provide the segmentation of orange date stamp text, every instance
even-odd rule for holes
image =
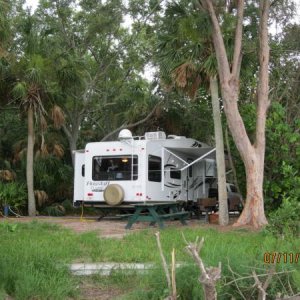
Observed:
[[[264,263],[268,264],[281,263],[285,263],[296,264],[299,262],[300,258],[300,251],[299,253],[295,253],[291,252],[292,253],[284,252],[265,252],[264,255]]]

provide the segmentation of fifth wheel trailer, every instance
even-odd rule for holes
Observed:
[[[195,139],[172,135],[167,136],[163,131],[147,132],[142,136],[133,137],[129,130],[125,129],[120,132],[117,141],[87,143],[84,150],[75,151],[74,200],[74,205],[95,206],[117,206],[137,203],[172,202],[176,201],[187,202],[208,197],[210,187],[216,186],[216,172],[215,149]]]

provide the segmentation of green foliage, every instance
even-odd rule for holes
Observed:
[[[60,204],[62,205],[64,209],[67,214],[73,213],[78,211],[78,209],[74,208],[73,205],[72,201],[67,199],[65,200]]]
[[[27,87],[25,82],[18,82],[14,87],[12,91],[13,94],[16,99],[24,99],[26,97],[27,93]]]
[[[16,223],[2,222],[4,223],[0,223],[0,227],[4,228],[5,229],[9,232],[15,232],[17,230],[18,226],[18,224]]]
[[[267,199],[269,199],[268,205],[272,208],[278,207],[281,203],[283,195],[287,197],[298,198],[300,197],[300,190],[299,186],[300,180],[300,175],[298,172],[300,165],[299,155],[300,151],[300,135],[298,131],[298,124],[299,120],[295,119],[293,123],[286,122],[287,110],[282,105],[277,102],[274,102],[270,111],[267,123],[267,128],[266,132],[267,138],[266,161],[265,170],[265,192]]]
[[[15,147],[17,143],[15,142],[17,141],[19,142],[23,140],[26,135],[26,129],[24,125],[24,120],[21,119],[18,109],[14,107],[10,109],[0,111],[0,169],[11,169],[13,164],[13,160],[15,159],[14,155],[16,154]]]
[[[299,120],[295,119],[292,123],[287,122],[287,110],[283,105],[278,102],[273,102],[270,108],[266,125],[266,142],[265,165],[264,192],[266,212],[268,212],[278,208],[282,202],[283,196],[295,198],[300,198],[300,175],[298,171],[300,167],[300,135],[298,131],[299,124]],[[241,108],[241,113],[244,120],[248,136],[253,143],[255,139],[256,117],[255,119],[256,109],[254,103],[244,104]],[[239,176],[239,183],[244,193],[246,184],[243,164],[238,154],[231,141],[235,162]]]
[[[47,206],[42,212],[42,214],[50,216],[64,216],[65,214],[65,210],[64,206],[57,204],[52,204],[51,206]]]
[[[300,212],[300,203],[299,198],[295,198],[283,196],[283,201],[280,207],[275,211],[270,214],[269,219],[269,224],[266,229],[274,235],[287,239],[292,239],[300,237],[300,222],[299,218]]]
[[[8,205],[16,209],[21,208],[26,205],[27,199],[27,192],[24,184],[18,182],[14,182],[4,183],[0,181],[0,205],[5,206],[3,205]]]
[[[65,200],[67,198],[71,198],[72,194],[73,170],[70,165],[67,164],[62,160],[52,155],[49,155],[45,157],[39,157],[35,159],[34,169],[35,189],[40,190],[44,190],[48,194],[50,201],[54,201],[56,202]]]

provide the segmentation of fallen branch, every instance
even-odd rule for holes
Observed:
[[[172,254],[172,262],[171,275],[172,291],[172,299],[176,300],[177,298],[176,280],[176,272],[175,255],[175,250],[173,247]]]
[[[247,276],[239,278],[236,279],[229,282],[223,285],[225,286],[229,285],[236,282],[236,281],[240,281],[241,280],[253,278],[252,274],[251,276]],[[274,275],[283,274],[295,272],[295,270],[290,270],[292,271],[287,271],[277,272],[272,275]],[[270,275],[268,274],[259,274],[255,276],[259,277],[264,277]]]
[[[235,273],[230,266],[228,262],[228,268],[231,272],[233,277],[234,277],[234,281],[232,282],[234,282],[239,293],[244,300],[247,300],[245,296],[244,296],[237,283],[237,280],[235,279],[235,275],[239,275]]]
[[[161,246],[160,237],[160,233],[158,232],[155,233],[157,244],[161,258],[163,268],[165,273],[168,286],[169,291],[171,291],[172,286],[170,274],[163,251]],[[172,299],[170,298],[169,298],[170,300]]]
[[[243,277],[235,278],[235,275],[241,276],[240,275],[234,272],[231,268],[229,264],[228,263],[228,268],[232,274],[234,278],[235,279],[231,281],[223,285],[225,286],[229,285],[233,283],[235,284],[240,294],[243,299],[247,299],[246,298],[241,291],[237,283],[238,281],[246,279],[250,279],[253,278],[255,282],[252,288],[257,288],[258,290],[258,300],[266,300],[268,295],[267,290],[269,286],[274,275],[285,274],[295,272],[295,270],[289,271],[275,272],[276,270],[276,263],[274,263],[268,271],[267,273],[263,274],[258,274],[258,276],[254,270],[252,271],[252,275]],[[298,295],[293,295],[286,298],[276,298],[276,300],[281,300],[286,299],[293,300],[297,300],[299,299]],[[261,277],[267,277],[263,280],[258,278]],[[281,283],[283,287],[284,287],[284,283]],[[291,293],[293,294],[293,292],[291,289]]]

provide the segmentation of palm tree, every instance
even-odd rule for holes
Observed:
[[[20,82],[15,85],[13,92],[16,98],[20,100],[20,104],[22,111],[26,112],[27,116],[28,131],[27,142],[27,152],[26,171],[26,175],[28,194],[28,216],[36,216],[36,206],[34,192],[34,176],[33,167],[34,153],[35,133],[34,118],[41,116],[45,113],[41,98],[41,92],[40,88],[37,83],[33,81],[27,83],[25,82]]]

